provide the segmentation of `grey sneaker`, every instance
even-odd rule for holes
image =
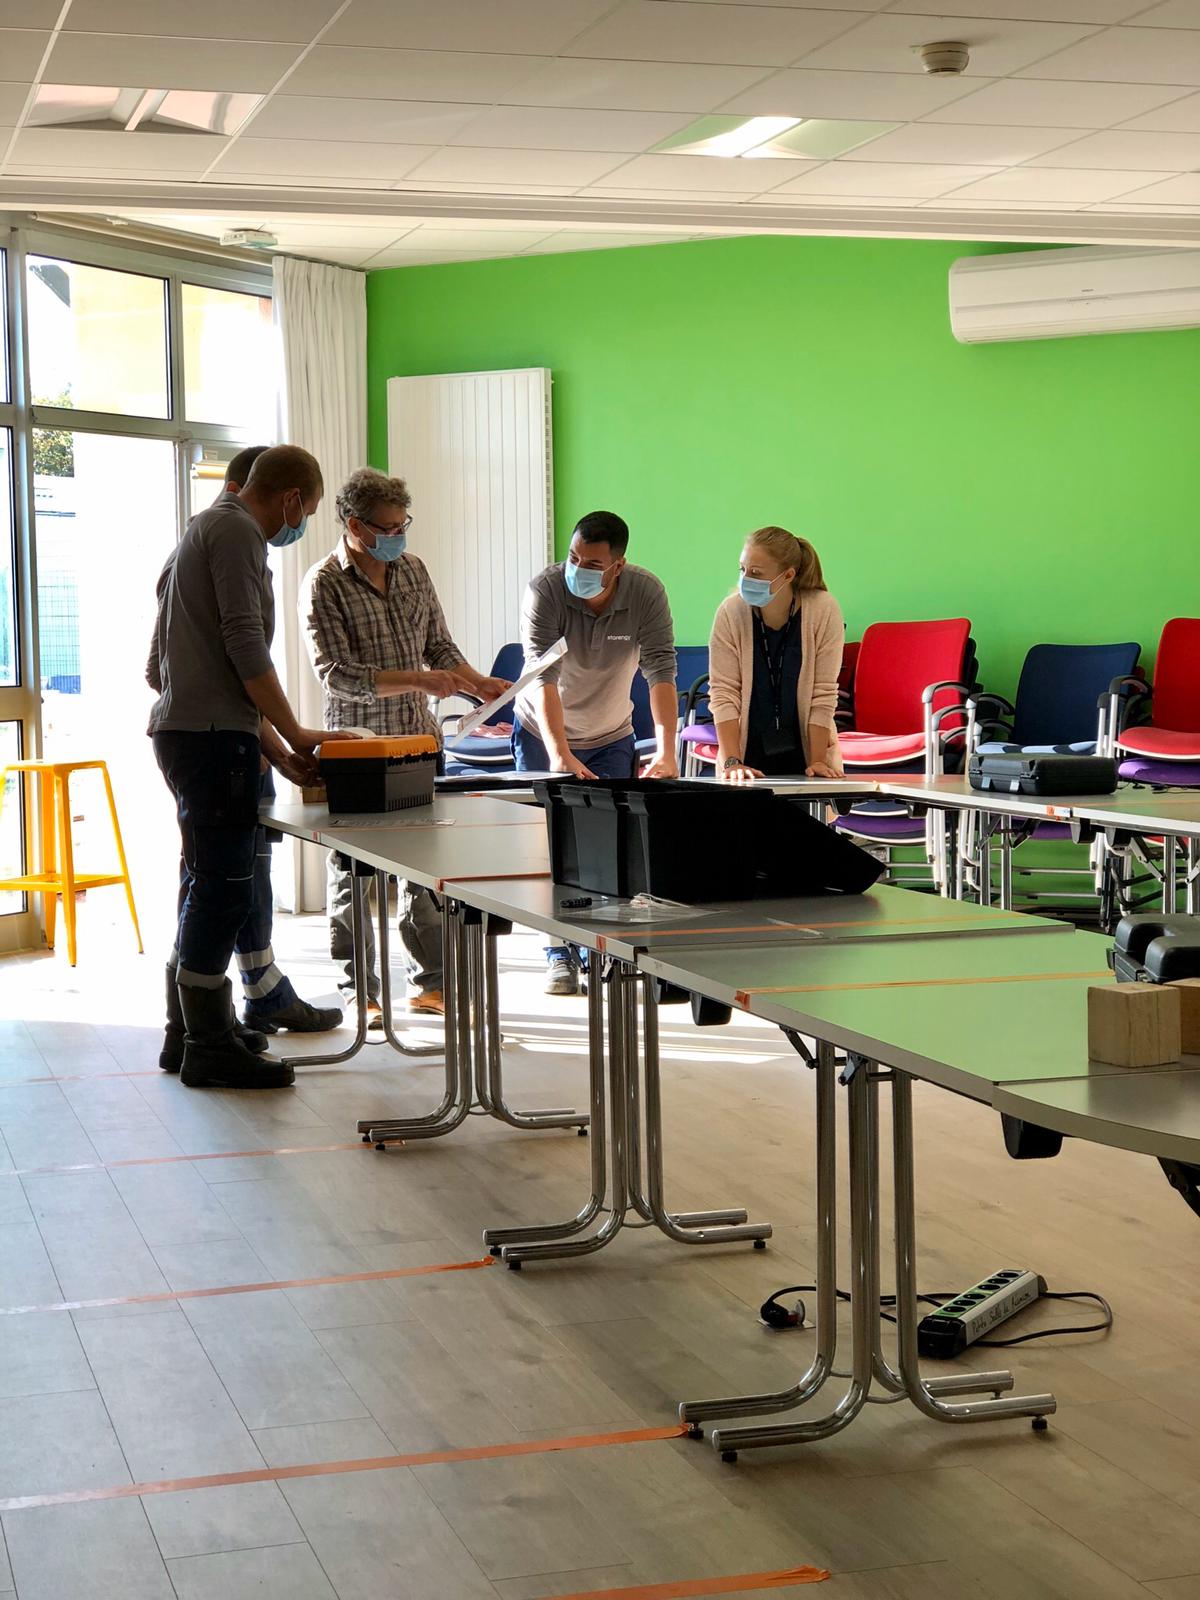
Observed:
[[[557,956],[548,961],[547,976],[544,992],[548,995],[561,996],[573,996],[579,993],[579,976],[577,967],[569,958]]]

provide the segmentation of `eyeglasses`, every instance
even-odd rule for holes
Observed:
[[[385,526],[375,524],[362,517],[357,518],[362,524],[378,534],[388,536],[407,533],[413,523],[412,515],[406,515],[401,523]]]

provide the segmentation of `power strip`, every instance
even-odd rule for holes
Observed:
[[[991,1332],[999,1325],[1046,1293],[1045,1279],[1027,1269],[1005,1269],[992,1275],[924,1317],[918,1327],[918,1354],[930,1359],[951,1359]]]

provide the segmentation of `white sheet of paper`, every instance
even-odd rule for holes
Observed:
[[[502,694],[461,720],[457,732],[451,741],[451,749],[456,740],[467,737],[499,710],[510,702],[524,689],[537,680],[546,669],[564,656],[568,648],[565,638],[561,638],[536,660],[526,672]]]

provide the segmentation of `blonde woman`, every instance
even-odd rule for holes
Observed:
[[[842,766],[834,717],[845,626],[838,603],[826,588],[819,559],[811,543],[771,525],[749,535],[741,555],[738,590],[717,609],[710,638],[710,708],[718,739],[717,772],[726,782],[743,783],[765,775],[842,776]]]

